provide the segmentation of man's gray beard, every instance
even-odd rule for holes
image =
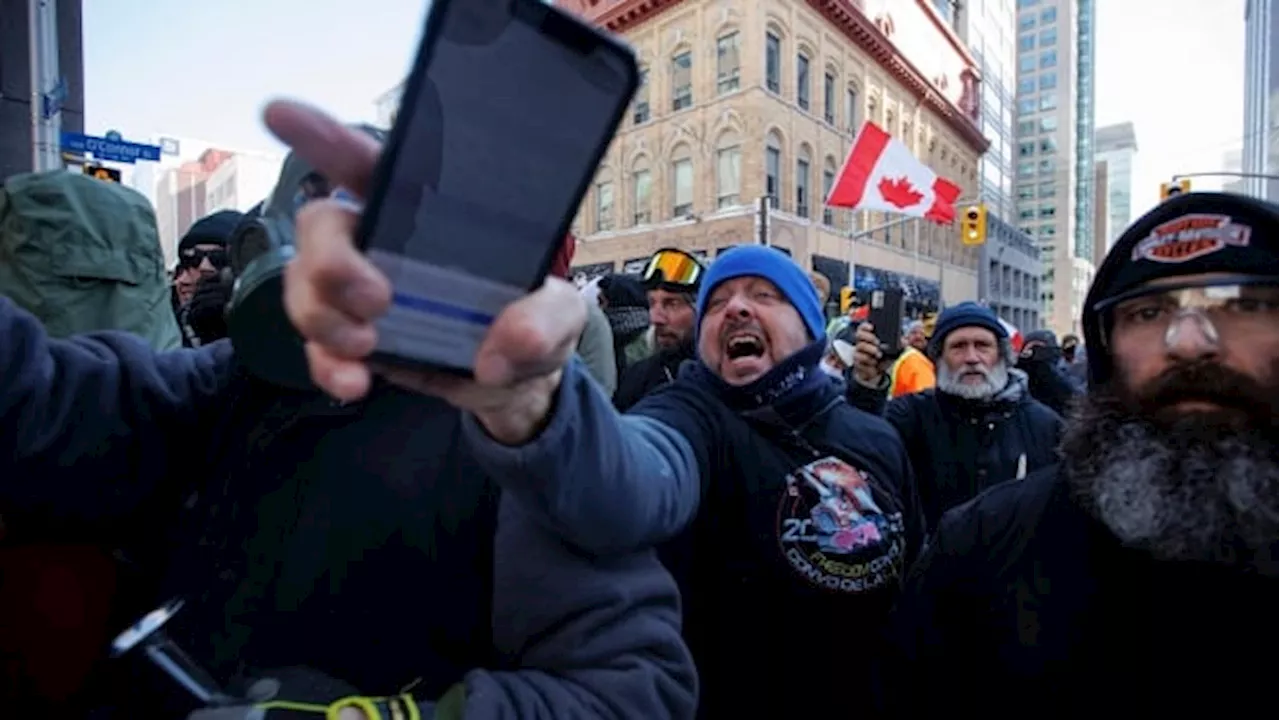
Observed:
[[[1006,387],[1009,381],[1009,373],[1006,364],[1002,361],[995,364],[991,369],[976,368],[984,373],[984,379],[980,384],[961,381],[957,372],[953,372],[944,360],[940,360],[937,365],[937,386],[939,391],[965,399],[980,401],[989,400]]]
[[[1126,545],[1148,551],[1157,559],[1203,561],[1254,568],[1275,576],[1278,529],[1277,460],[1277,427],[1274,417],[1268,427],[1257,427],[1233,413],[1191,413],[1168,424],[1158,424],[1128,412],[1118,400],[1095,390],[1082,400],[1076,414],[1068,420],[1063,442],[1064,462],[1068,481],[1086,508]]]

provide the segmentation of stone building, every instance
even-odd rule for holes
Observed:
[[[880,227],[896,219],[873,213],[824,210],[823,201],[864,119],[873,121],[903,141],[921,160],[964,188],[961,201],[977,198],[979,159],[988,144],[975,125],[981,83],[973,58],[929,0],[562,0],[559,4],[624,37],[636,51],[645,79],[574,222],[577,271],[588,276],[610,271],[637,272],[650,252],[674,245],[710,257],[730,246],[761,241],[765,224],[769,243],[830,278],[834,289],[853,283],[859,291],[898,283],[914,301],[952,303],[976,297],[978,249],[961,245],[957,228],[912,221]],[[768,197],[768,222],[761,223],[760,198]]]

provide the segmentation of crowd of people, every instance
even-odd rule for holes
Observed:
[[[1189,193],[1166,201],[1128,227],[1100,267],[1083,308],[1082,337],[1028,331],[1019,345],[989,307],[965,301],[901,328],[901,348],[890,352],[858,306],[834,323],[824,310],[830,287],[773,247],[742,245],[706,262],[678,247],[657,250],[639,276],[606,275],[584,292],[568,281],[575,242],[567,237],[543,286],[507,309],[490,328],[471,379],[369,364],[377,319],[391,303],[390,283],[356,250],[353,197],[366,189],[379,148],[377,137],[300,106],[280,102],[267,109],[267,125],[294,150],[274,194],[251,213],[218,212],[195,223],[178,245],[176,271],[165,274],[152,216],[136,192],[64,172],[6,180],[4,194],[21,197],[27,182],[93,196],[101,217],[63,215],[86,230],[39,242],[40,225],[5,218],[25,205],[0,202],[0,379],[0,528],[0,651],[8,660],[0,696],[39,717],[175,717],[203,711],[177,683],[146,663],[105,657],[110,636],[147,610],[177,597],[185,603],[166,631],[236,705],[274,717],[427,718],[684,718],[858,716],[1249,713],[1275,711],[1277,575],[1277,206],[1227,193]],[[264,247],[291,247],[276,305],[292,336],[238,336],[226,322],[243,270]],[[244,360],[253,354],[298,353],[311,387],[280,386]],[[37,591],[57,566],[78,580],[60,585],[57,603]],[[85,247],[86,266],[133,268],[85,274],[58,260]],[[9,279],[48,271],[43,297]],[[84,310],[77,323],[64,320],[71,307],[110,308],[130,322]]]

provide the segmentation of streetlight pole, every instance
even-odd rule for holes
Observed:
[[[32,165],[34,171],[39,172],[63,167],[60,153],[61,107],[66,89],[59,76],[56,0],[28,0],[29,35],[31,135],[33,148]]]

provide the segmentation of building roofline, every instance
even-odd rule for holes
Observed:
[[[825,19],[892,75],[894,79],[932,110],[972,149],[980,155],[986,151],[990,144],[976,124],[934,87],[932,82],[909,60],[858,6],[854,0],[806,0],[808,5],[819,12]],[[681,4],[685,0],[622,0],[596,16],[587,16],[590,21],[615,33],[622,33],[633,30],[668,10]],[[975,61],[956,35],[948,29],[931,10],[926,15],[940,28],[950,44],[959,51],[976,83],[982,78]],[[926,0],[915,0],[919,5],[926,6]]]

